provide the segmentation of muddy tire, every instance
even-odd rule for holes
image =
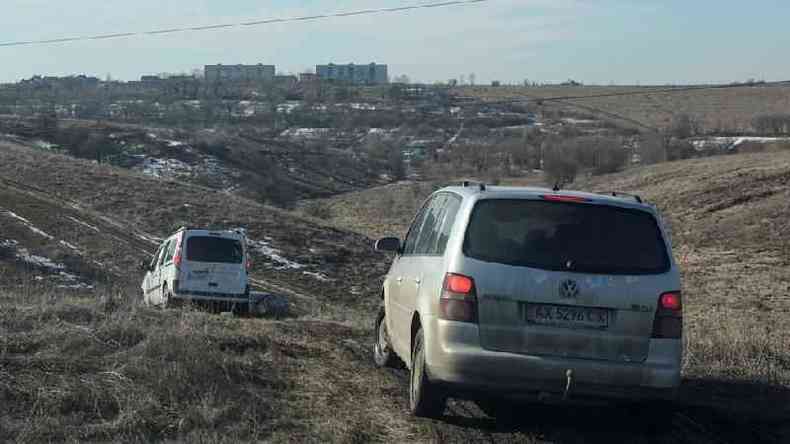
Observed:
[[[425,362],[425,354],[424,335],[421,327],[416,334],[412,354],[412,363],[410,375],[409,394],[409,400],[410,410],[413,415],[420,417],[436,418],[442,415],[446,406],[446,396],[441,389],[430,382],[427,374]]]
[[[377,316],[374,325],[375,344],[374,347],[374,360],[377,366],[384,367],[394,368],[399,366],[399,360],[391,346],[389,335],[386,328],[385,315],[385,311],[382,306]]]
[[[173,302],[169,291],[167,287],[167,284],[164,284],[162,288],[162,299],[161,303],[160,308],[164,309],[171,308],[173,304]]]

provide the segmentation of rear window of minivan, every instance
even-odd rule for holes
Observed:
[[[670,263],[665,242],[654,216],[647,212],[605,205],[514,199],[487,199],[478,202],[472,214],[464,241],[464,255],[483,261],[551,270],[558,270],[602,274],[659,274],[669,271]]]
[[[243,248],[241,244],[238,240],[220,237],[202,236],[192,236],[187,239],[187,260],[197,262],[224,263],[242,264],[243,260]]]

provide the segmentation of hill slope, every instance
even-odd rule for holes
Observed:
[[[655,166],[603,177],[577,187],[641,192],[662,209],[673,229],[676,255],[683,266],[687,336],[686,378],[678,414],[657,429],[640,412],[609,408],[524,407],[523,421],[513,424],[493,422],[469,402],[452,401],[444,418],[437,421],[414,420],[406,414],[406,372],[378,370],[372,365],[370,324],[378,302],[376,288],[389,260],[371,252],[369,238],[217,191],[173,181],[152,179],[124,171],[9,144],[0,147],[0,339],[0,435],[21,441],[70,440],[107,441],[238,441],[437,442],[784,442],[790,435],[787,405],[790,398],[790,336],[786,321],[790,283],[787,230],[790,152],[710,158]],[[296,316],[284,320],[228,318],[185,310],[157,310],[141,307],[133,288],[141,277],[134,266],[155,247],[156,240],[181,224],[247,226],[258,247],[254,276],[260,286],[286,293],[296,307]],[[375,201],[384,194],[373,190],[336,198],[341,208],[354,208],[358,218],[329,217],[329,221],[362,232],[379,233],[374,221],[391,218]],[[400,213],[385,224],[388,231],[404,229],[414,211],[433,185],[387,186]]]

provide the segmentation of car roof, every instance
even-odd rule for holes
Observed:
[[[643,201],[639,196],[621,192],[597,193],[569,190],[562,190],[556,191],[549,188],[537,187],[491,186],[483,184],[471,184],[464,186],[451,186],[440,189],[436,192],[449,191],[461,195],[464,199],[471,198],[477,199],[516,198],[536,198],[546,195],[562,197],[575,197],[587,199],[588,203],[620,206],[641,209],[652,212],[656,212],[654,206]]]

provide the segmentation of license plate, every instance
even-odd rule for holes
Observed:
[[[540,304],[527,304],[527,322],[535,324],[546,325],[569,328],[591,328],[598,329],[607,328],[609,324],[609,310],[600,308],[581,307],[560,305]]]
[[[189,274],[190,279],[192,280],[201,281],[209,279],[209,275],[208,271],[194,271]]]

